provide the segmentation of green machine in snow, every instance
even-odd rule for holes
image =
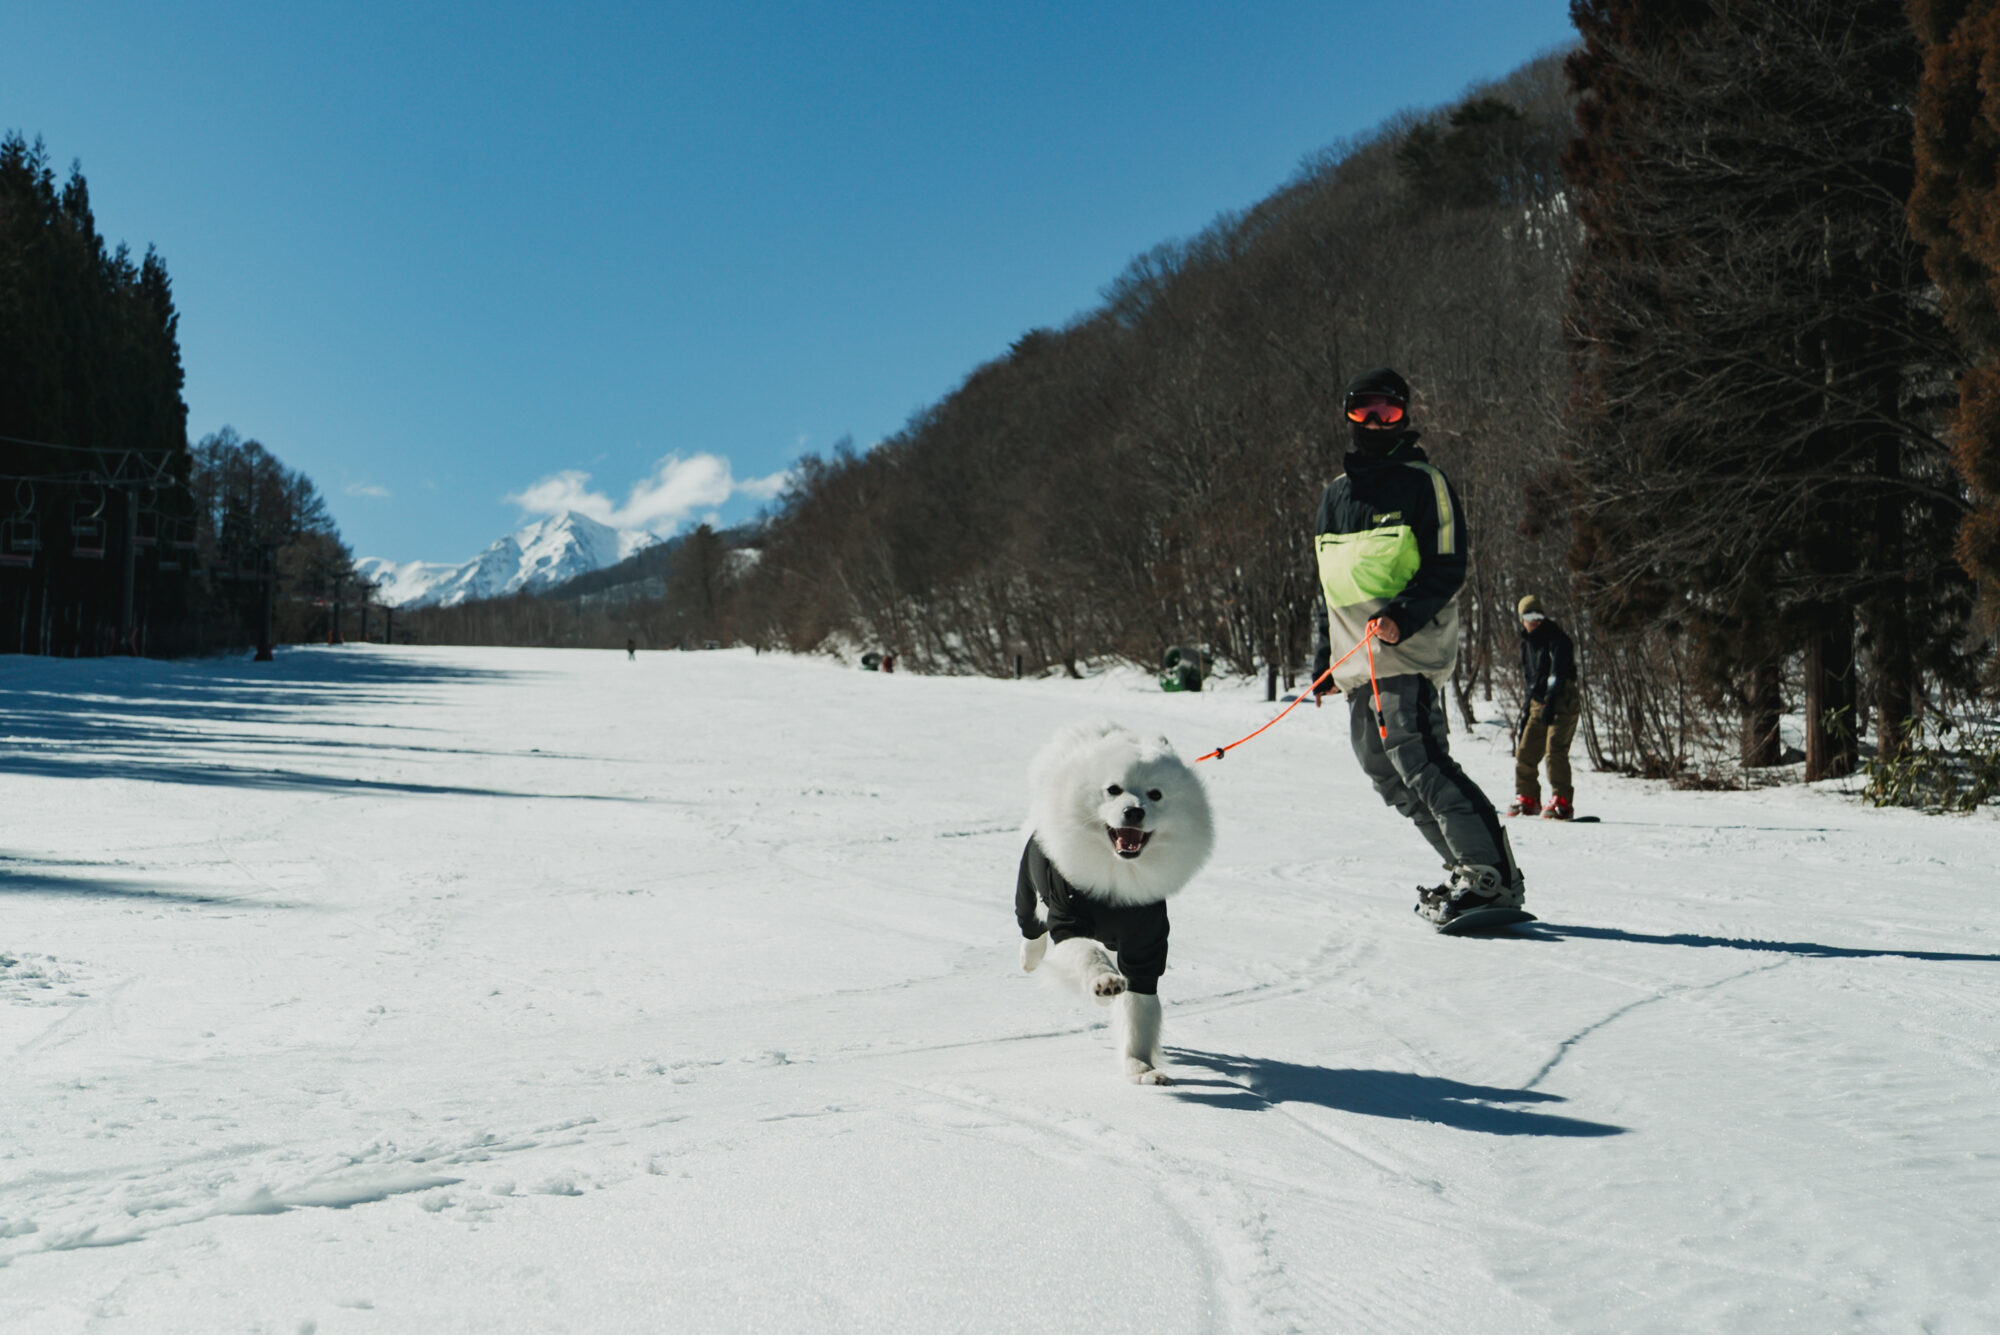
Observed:
[[[1199,650],[1174,646],[1166,650],[1159,678],[1161,689],[1171,692],[1201,690],[1203,681],[1202,658]]]

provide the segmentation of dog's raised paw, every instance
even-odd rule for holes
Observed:
[[[1091,990],[1098,999],[1108,1000],[1122,994],[1126,989],[1126,979],[1116,974],[1105,973],[1097,976],[1092,982]]]
[[[1024,971],[1033,972],[1042,961],[1049,947],[1049,937],[1045,934],[1032,939],[1023,940],[1021,947],[1021,966]]]

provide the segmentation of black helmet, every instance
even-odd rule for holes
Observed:
[[[1349,423],[1354,449],[1365,455],[1385,457],[1416,437],[1409,427],[1408,407],[1410,394],[1408,383],[1393,369],[1382,367],[1366,372],[1349,382],[1344,395],[1343,412]]]
[[[1357,398],[1370,395],[1391,398],[1407,407],[1410,399],[1410,390],[1406,381],[1393,368],[1381,367],[1363,373],[1350,381],[1345,390],[1343,409],[1351,406]]]

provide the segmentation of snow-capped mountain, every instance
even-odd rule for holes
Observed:
[[[451,606],[464,601],[546,589],[583,574],[610,566],[659,541],[652,535],[640,531],[618,530],[570,510],[535,522],[495,542],[481,554],[461,564],[416,561],[396,563],[377,557],[361,558],[355,568],[378,585],[380,601],[398,607]]]

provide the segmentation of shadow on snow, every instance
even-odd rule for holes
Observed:
[[[1704,948],[1722,948],[1771,953],[1783,953],[1808,958],[1895,958],[1923,961],[2000,963],[2000,955],[1956,952],[1836,947],[1806,942],[1784,942],[1685,934],[1658,935],[1609,928],[1536,922],[1512,928],[1513,935],[1523,939],[1553,941],[1574,938]]]
[[[235,895],[170,888],[154,883],[97,875],[60,875],[38,869],[42,866],[72,866],[89,864],[62,864],[26,857],[0,853],[0,901],[11,896],[37,896],[82,899],[109,899],[166,906],[224,906],[261,909],[301,907],[296,903],[270,898],[259,892]]]
[[[353,649],[282,651],[273,663],[255,664],[241,658],[174,661],[119,659],[54,660],[13,656],[0,665],[0,771],[52,778],[124,778],[177,784],[423,795],[592,797],[586,794],[521,793],[502,789],[323,774],[290,765],[245,765],[244,751],[304,759],[343,754],[511,754],[371,740],[365,735],[391,725],[348,718],[328,719],[325,710],[422,704],[424,688],[515,678],[519,674],[441,664]],[[286,726],[351,730],[347,737],[281,735]],[[250,724],[273,728],[271,736],[238,730]],[[397,724],[398,735],[419,730]]]
[[[1205,1082],[1178,1075],[1168,1090],[1183,1100],[1214,1106],[1256,1110],[1283,1103],[1304,1103],[1343,1112],[1401,1120],[1428,1121],[1484,1134],[1601,1137],[1625,1133],[1626,1128],[1544,1112],[1495,1105],[1563,1103],[1562,1097],[1532,1090],[1478,1086],[1444,1078],[1404,1072],[1330,1068],[1181,1048],[1168,1049],[1174,1062],[1209,1069],[1225,1079]]]

